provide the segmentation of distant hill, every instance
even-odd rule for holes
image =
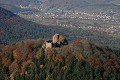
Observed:
[[[27,5],[33,2],[35,2],[33,3],[40,1],[38,0],[0,0],[0,3],[12,5],[17,5],[15,6],[23,4],[21,5]]]
[[[60,6],[66,5],[70,4],[68,5],[74,5],[78,6],[78,3],[80,7],[82,5],[86,5],[90,4],[88,5],[92,4],[90,5],[97,4],[109,4],[110,3],[119,4],[120,2],[119,0],[0,0],[0,3],[12,5],[22,5],[20,4],[25,5],[26,5],[34,3],[39,3],[37,2],[45,4],[50,5],[49,3],[51,3],[51,5],[55,5],[57,6],[62,5]],[[57,3],[59,5],[56,5]],[[62,4],[59,4],[60,3]]]
[[[41,2],[38,0],[0,0],[0,7],[4,8],[11,11],[15,13],[22,11],[24,11],[24,9],[22,9],[19,7],[20,5],[27,6],[30,4],[36,5],[36,4]],[[26,9],[25,10],[26,12]]]
[[[43,6],[48,9],[56,9],[71,10],[79,10],[86,11],[90,12],[88,11],[92,12],[90,11],[95,12],[100,12],[100,10],[103,11],[104,9],[104,11],[108,10],[112,10],[110,9],[118,11],[120,10],[119,8],[120,6],[118,5],[120,2],[120,1],[116,0],[117,1],[111,0],[47,0],[41,4]]]
[[[19,7],[17,6],[22,5],[26,6],[30,4],[30,5],[34,5],[40,7],[40,6],[49,10],[50,9],[56,9],[60,8],[58,9],[69,10],[84,10],[88,11],[87,10],[92,11],[90,10],[96,9],[96,10],[100,8],[100,9],[109,8],[107,9],[112,9],[112,8],[117,9],[119,8],[120,1],[118,0],[0,0],[0,3],[8,6],[4,7],[6,6],[1,6],[5,8],[11,5],[12,6]],[[88,8],[89,6],[89,9],[86,10],[86,8]],[[10,11],[10,8],[6,8],[9,9]],[[107,7],[112,7],[110,8]]]

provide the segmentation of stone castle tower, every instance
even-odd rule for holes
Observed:
[[[61,38],[59,39],[60,36],[59,34],[55,34],[55,35],[53,35],[52,40],[48,40],[44,42],[44,44],[42,45],[42,48],[52,48],[52,47],[60,47],[61,45],[67,45],[68,43],[64,43],[63,42],[61,43],[60,39],[61,40]],[[64,38],[63,38],[64,39]],[[64,42],[65,42],[65,41]]]
[[[53,43],[55,43],[59,42],[59,34],[55,34],[53,37]]]

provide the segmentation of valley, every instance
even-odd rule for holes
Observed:
[[[12,0],[13,3],[15,3],[15,4],[11,4],[11,1],[4,1],[0,0],[0,6],[6,9],[11,11],[16,15],[20,16],[20,22],[18,19],[16,25],[5,23],[5,25],[13,27],[14,26],[18,27],[16,26],[24,26],[25,31],[22,31],[23,27],[19,27],[19,29],[21,29],[22,30],[18,33],[18,30],[15,29],[18,34],[20,33],[21,33],[21,37],[20,35],[17,40],[21,39],[20,40],[26,39],[29,38],[51,38],[48,36],[44,37],[45,32],[48,32],[48,34],[50,33],[51,35],[55,33],[55,32],[60,33],[61,33],[67,37],[71,41],[75,39],[83,37],[87,38],[87,39],[95,42],[95,43],[108,45],[109,46],[113,45],[118,47],[120,44],[119,42],[120,38],[119,33],[120,35],[120,18],[119,14],[120,14],[119,2],[118,0],[114,1],[112,0],[108,0],[108,2],[104,0],[100,1],[102,0],[97,1],[95,0],[84,0],[86,1],[80,0],[74,0],[76,1],[70,0],[71,1],[63,0],[61,1],[57,0],[53,0],[54,4],[49,4],[51,3],[50,0],[43,1],[45,0],[23,1],[24,0],[18,1]],[[35,27],[33,26],[38,26],[34,29],[36,29],[36,31],[32,31],[32,29]],[[2,30],[1,28],[1,32],[3,35],[2,31],[6,32],[6,30]],[[12,36],[11,39],[14,42],[15,41]],[[2,21],[1,26],[4,23],[2,19],[1,18]],[[38,32],[41,31],[41,26],[43,30],[42,32]],[[5,41],[1,40],[4,42],[8,41],[7,40],[7,37]],[[12,21],[14,19],[9,19],[9,21]],[[62,5],[58,5],[58,1],[60,4]],[[4,37],[6,37],[2,35],[2,39]],[[26,33],[28,34],[24,35],[22,35]],[[4,20],[7,21],[8,21],[8,19]],[[14,18],[15,22],[17,21]],[[11,31],[12,35],[14,34]],[[30,23],[30,25],[27,24]],[[8,43],[10,41],[9,39]],[[93,2],[95,3],[90,3]],[[42,33],[41,35],[39,34]]]
[[[84,12],[72,11],[64,11],[66,12],[57,13],[53,12],[39,13],[30,14],[28,13],[18,13],[18,15],[28,20],[35,22],[39,24],[50,25],[59,26],[66,27],[77,28],[81,28],[85,30],[99,31],[99,32],[103,33],[103,32],[114,36],[117,35],[120,29],[120,25],[119,27],[120,22],[118,21],[120,21],[119,18],[115,18],[114,16],[107,16],[103,15],[102,17],[102,14],[100,15],[89,14]]]
[[[103,4],[104,0],[100,2],[98,6],[98,3],[93,4],[88,1],[87,2],[92,5],[88,5],[85,7],[80,7],[80,9],[73,8],[69,9],[65,9],[66,5],[64,3],[64,9],[61,8],[61,5],[60,7],[56,7],[57,5],[53,7],[51,7],[48,8],[43,5],[48,4],[47,1],[43,2],[42,1],[35,5],[34,4],[24,5],[19,5],[19,7],[26,11],[22,11],[16,12],[16,14],[26,19],[36,23],[38,24],[49,25],[65,27],[76,28],[80,28],[85,30],[89,30],[94,32],[106,33],[106,35],[113,36],[116,38],[120,38],[119,36],[120,24],[120,18],[119,13],[120,15],[119,7],[118,3],[115,3],[115,1]],[[50,5],[52,6],[52,4]]]

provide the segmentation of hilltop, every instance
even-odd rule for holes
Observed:
[[[99,79],[106,80],[104,79],[113,80],[118,80],[120,79],[119,74],[120,76],[120,53],[119,51],[115,51],[109,48],[110,47],[96,45],[87,40],[83,39],[79,39],[69,43],[69,45],[62,46],[58,48],[48,48],[46,49],[42,48],[42,43],[43,45],[44,40],[25,40],[17,43],[13,45],[0,46],[0,79],[5,80],[3,79],[21,80],[25,79],[34,80],[32,79],[39,80],[82,80],[89,80],[87,79],[96,80],[94,79],[99,80]],[[112,70],[112,74],[111,72]]]

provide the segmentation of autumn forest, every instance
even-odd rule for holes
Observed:
[[[120,80],[120,51],[115,50],[111,50],[111,49],[105,46],[99,46],[92,43],[84,39],[79,39],[70,43],[68,44],[70,45],[62,46],[59,48],[50,48],[46,49],[42,48],[42,43],[43,45],[44,40],[39,39],[37,40],[27,40],[19,42],[15,44],[9,45],[1,45],[0,48],[0,79],[3,80],[49,80]]]

